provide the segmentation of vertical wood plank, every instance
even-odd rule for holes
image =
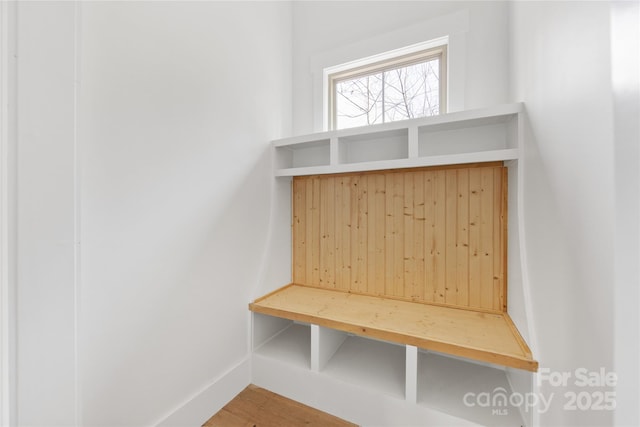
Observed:
[[[392,175],[386,172],[385,177],[385,231],[384,235],[385,263],[385,285],[384,294],[392,296],[395,295],[394,279],[395,277],[395,253],[394,230],[395,226],[394,215],[394,180]]]
[[[404,196],[405,186],[403,173],[392,173],[394,185],[393,206],[394,204],[393,219],[393,232],[394,254],[393,296],[404,297],[404,242],[404,206],[405,208]]]
[[[415,281],[416,261],[414,254],[414,241],[413,239],[414,233],[415,213],[414,208],[414,179],[415,173],[408,172],[400,175],[404,175],[404,210],[403,214],[404,230],[403,240],[404,250],[404,276],[403,296],[407,298],[412,298],[416,285]]]
[[[352,234],[354,242],[356,242],[356,250],[351,252],[355,254],[356,267],[355,272],[351,271],[355,276],[354,282],[357,283],[357,289],[359,293],[367,293],[367,251],[368,209],[367,180],[366,176],[359,176],[352,182],[352,198],[355,193],[355,205],[358,207],[354,210],[356,219],[352,219]]]
[[[480,283],[481,307],[485,309],[493,309],[493,293],[494,289],[493,284],[493,225],[494,227],[493,214],[494,201],[493,194],[493,168],[481,168],[481,227],[480,232],[481,238],[480,242],[481,250],[480,257],[481,269]]]
[[[293,257],[293,283],[306,284],[306,278],[305,269],[306,267],[306,253],[305,234],[307,226],[305,222],[306,214],[306,197],[305,188],[306,186],[305,179],[297,177],[293,179],[293,224],[292,237],[294,246]]]
[[[414,248],[413,253],[415,260],[415,266],[413,284],[411,295],[412,300],[420,301],[424,301],[425,275],[425,256],[424,252],[425,246],[425,197],[424,188],[425,172],[416,172],[414,175],[414,212],[413,235],[413,242]]]
[[[386,179],[384,174],[380,173],[375,175],[376,181],[376,225],[376,235],[375,248],[376,246],[375,262],[376,294],[381,295],[385,295],[386,271],[386,253],[385,249],[386,235]]]
[[[351,231],[351,210],[354,208],[351,203],[351,177],[344,177],[342,181],[342,198],[341,202],[342,206],[342,225],[340,242],[341,240],[342,250],[340,262],[341,275],[343,284],[340,288],[343,290],[352,290],[353,288],[351,273],[351,252],[352,248]]]
[[[376,268],[376,245],[377,233],[379,233],[376,222],[377,220],[376,205],[377,191],[375,174],[370,174],[366,176],[367,184],[367,191],[368,195],[367,202],[367,215],[368,219],[367,226],[367,275],[368,279],[367,286],[367,292],[373,295],[377,294],[376,284],[378,279]]]
[[[506,216],[506,195],[507,182],[506,177],[507,169],[503,167],[496,167],[494,170],[494,212],[493,216],[494,220],[493,237],[494,287],[493,309],[501,311],[506,310],[506,290],[504,284],[506,283],[505,252],[507,247],[506,232],[507,217]]]
[[[320,251],[320,286],[324,288],[330,288],[330,285],[328,281],[329,257],[329,243],[328,239],[330,234],[328,221],[329,215],[329,211],[334,209],[333,201],[328,198],[328,185],[329,181],[327,179],[319,178],[320,186]]]
[[[457,303],[462,306],[469,306],[469,276],[468,272],[469,264],[469,169],[460,169],[458,172],[458,183],[457,225],[456,248],[456,281],[458,294],[457,299]]]
[[[502,220],[501,229],[502,234],[501,243],[501,254],[500,256],[502,263],[501,269],[502,273],[502,286],[501,311],[507,312],[508,304],[508,226],[509,216],[508,212],[509,184],[508,175],[509,177],[509,168],[502,166],[502,203],[501,216]]]
[[[446,211],[445,218],[445,302],[448,304],[457,304],[457,251],[456,247],[457,237],[457,170],[452,169],[445,172],[445,207]]]
[[[481,307],[480,284],[480,276],[481,272],[480,265],[480,220],[480,208],[480,195],[481,191],[480,168],[469,169],[469,267],[469,306],[477,308]]]
[[[446,246],[445,242],[446,236],[446,171],[442,170],[435,171],[434,184],[434,214],[435,218],[434,237],[434,302],[445,303],[446,267]]]
[[[312,238],[311,238],[313,223],[313,214],[312,205],[313,199],[312,180],[308,176],[300,182],[304,182],[305,202],[305,208],[307,220],[307,226],[301,237],[305,240],[306,244],[305,268],[307,283],[305,284],[312,284],[313,267],[312,260],[312,253],[314,249],[312,246]]]
[[[307,190],[310,186],[312,195],[311,200],[312,222],[312,226],[310,230],[311,252],[311,263],[312,279],[311,284],[315,286],[320,286],[320,254],[321,250],[320,213],[320,181],[318,177],[310,178],[307,187]]]
[[[334,232],[336,237],[334,242],[335,266],[335,273],[336,287],[339,289],[345,289],[348,285],[343,279],[342,275],[343,271],[342,265],[343,261],[343,254],[344,246],[342,241],[343,233],[342,231],[344,218],[343,211],[345,207],[343,201],[344,177],[329,177],[326,178],[335,182],[334,191],[335,210],[334,219]]]
[[[336,254],[336,247],[340,246],[339,240],[340,236],[336,232],[335,223],[336,213],[340,211],[339,203],[336,199],[336,187],[338,180],[332,178],[327,180],[327,200],[329,204],[327,223],[327,269],[326,282],[328,287],[332,288],[336,288],[336,273],[337,269]]]
[[[435,265],[436,261],[435,252],[436,248],[435,239],[436,215],[435,214],[435,199],[436,195],[435,186],[435,172],[431,171],[427,171],[424,175],[425,181],[424,186],[425,194],[424,198],[425,202],[425,235],[424,240],[425,262],[425,276],[424,297],[426,302],[433,302],[435,299]]]

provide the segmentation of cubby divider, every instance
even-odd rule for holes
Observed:
[[[327,363],[347,338],[348,335],[344,332],[315,325],[311,325],[311,369],[315,372],[319,372],[325,367]]]
[[[405,393],[405,398],[409,403],[417,403],[417,389],[418,367],[418,349],[416,346],[406,345],[406,360],[405,364],[406,368]]]

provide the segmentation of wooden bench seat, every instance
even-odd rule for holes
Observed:
[[[251,303],[249,308],[254,312],[314,324],[355,334],[419,347],[425,349],[490,363],[537,372],[538,362],[533,360],[531,352],[507,313],[476,310],[405,301],[382,297],[363,295],[294,284],[290,284]]]

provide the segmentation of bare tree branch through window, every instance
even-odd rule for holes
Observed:
[[[394,68],[377,71],[355,77],[337,79],[334,83],[334,127],[340,129],[435,115],[440,114],[441,96],[440,82],[441,57],[431,57],[421,62],[416,62]]]

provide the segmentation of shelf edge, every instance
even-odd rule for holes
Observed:
[[[495,161],[518,160],[519,156],[519,151],[516,147],[510,149],[492,150],[468,153],[419,157],[356,163],[344,163],[336,165],[328,165],[278,169],[274,172],[276,177],[285,177],[311,175],[329,174],[377,170],[400,169],[404,168],[437,166],[459,164],[478,163]]]

